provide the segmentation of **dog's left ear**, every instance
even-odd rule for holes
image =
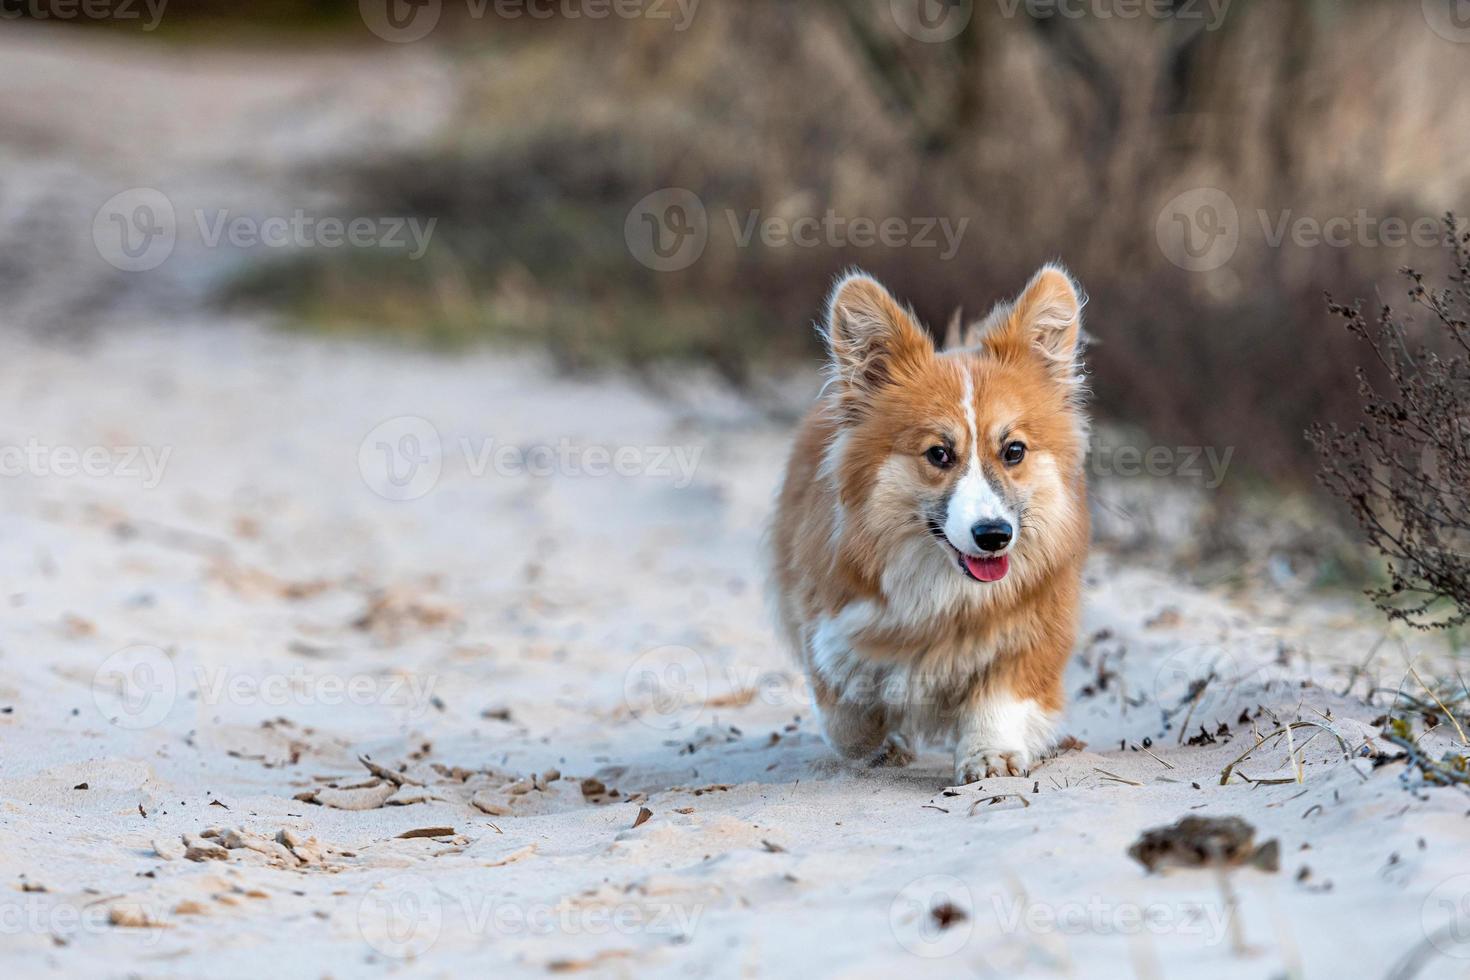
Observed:
[[[1085,300],[1071,276],[1059,264],[1050,263],[1040,269],[1006,312],[1005,321],[984,332],[982,342],[999,353],[1009,348],[1014,353],[1029,351],[1040,356],[1052,374],[1060,379],[1071,379],[1077,375],[1082,310]]]

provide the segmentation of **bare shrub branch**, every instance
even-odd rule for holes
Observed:
[[[1367,593],[1390,618],[1424,630],[1457,626],[1470,620],[1470,327],[1470,232],[1461,231],[1453,215],[1446,215],[1446,241],[1453,249],[1455,270],[1446,289],[1426,286],[1423,274],[1405,268],[1411,304],[1428,311],[1426,335],[1411,339],[1412,317],[1397,318],[1386,304],[1370,324],[1360,302],[1348,307],[1328,300],[1330,313],[1341,318],[1348,330],[1369,345],[1383,380],[1379,389],[1364,368],[1356,372],[1363,419],[1353,431],[1316,425],[1308,434],[1321,456],[1320,481],[1344,501],[1366,535],[1367,542],[1387,560],[1388,583]]]

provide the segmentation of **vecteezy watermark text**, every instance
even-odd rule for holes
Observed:
[[[743,250],[758,246],[767,249],[861,249],[876,248],[933,250],[940,261],[951,261],[958,253],[970,221],[970,217],[845,215],[830,207],[821,213],[773,214],[758,208],[743,211],[731,208],[722,211],[730,245]],[[702,257],[711,237],[711,219],[703,201],[694,192],[683,188],[662,188],[643,197],[629,210],[624,223],[624,238],[629,251],[640,264],[657,271],[674,272],[689,268]]]
[[[358,248],[408,249],[407,257],[411,260],[421,259],[427,248],[438,218],[429,218],[425,221],[412,217],[360,217],[316,216],[298,208],[288,216],[271,216],[263,218],[232,214],[228,209],[200,210],[194,212],[200,239],[208,247],[217,247],[222,241],[239,249],[263,246],[269,248],[336,248],[345,245]]]
[[[1220,903],[1197,901],[1140,903],[1095,895],[1080,899],[1051,902],[1032,901],[994,894],[991,899],[992,912],[1001,931],[1010,934],[1025,932],[1030,934],[1103,935],[1175,934],[1199,937],[1205,946],[1214,946],[1226,938],[1231,909]]]
[[[80,20],[130,22],[141,21],[141,31],[150,32],[158,28],[169,0],[0,0],[0,20],[15,20],[24,17],[40,21],[50,20],[71,21]]]
[[[200,666],[193,671],[200,702],[207,705],[261,705],[273,708],[301,707],[313,705],[366,707],[385,706],[404,708],[410,717],[422,716],[432,703],[434,689],[438,679],[436,675],[374,674],[341,674],[333,672],[309,671],[299,666],[285,672],[259,674],[224,668],[208,668]]]
[[[36,935],[52,937],[53,941],[64,943],[79,935],[96,935],[116,929],[119,917],[124,914],[129,922],[129,934],[150,947],[163,938],[171,914],[164,903],[135,897],[112,901],[98,899],[82,901],[71,900],[43,891],[17,893],[0,898],[0,936]]]
[[[1088,471],[1095,476],[1130,478],[1144,477],[1167,478],[1199,482],[1204,489],[1217,489],[1224,481],[1235,447],[1228,446],[1221,450],[1213,446],[1161,446],[1111,445],[1099,443],[1090,448]]]
[[[1058,18],[1076,20],[1087,18],[1098,20],[1168,20],[1201,25],[1205,31],[1214,31],[1223,25],[1232,0],[1105,0],[995,0],[1003,17],[1012,18],[1021,13],[1035,20]]]
[[[508,21],[524,19],[543,21],[552,19],[602,21],[608,19],[662,21],[671,22],[673,31],[682,32],[692,23],[701,0],[464,0],[465,12],[471,20],[479,21],[489,16]],[[394,43],[409,43],[426,37],[439,23],[445,8],[444,0],[359,0],[359,13],[368,30],[381,39]]]
[[[1175,935],[1192,937],[1205,947],[1217,946],[1229,936],[1233,906],[1210,901],[1146,902],[1096,895],[1045,901],[992,892],[987,902],[976,902],[974,890],[961,879],[949,874],[931,874],[909,883],[896,895],[890,906],[890,927],[900,947],[926,960],[947,957],[967,948],[978,930],[983,934],[976,942],[992,949],[998,937],[1094,935],[1098,936]]]
[[[172,452],[172,446],[79,446],[46,444],[33,437],[24,444],[0,444],[0,477],[74,478],[78,477],[113,478],[138,481],[144,489],[154,489],[161,483]]]
[[[1207,272],[1222,268],[1234,257],[1243,237],[1258,235],[1260,242],[1270,249],[1353,248],[1435,248],[1448,243],[1443,216],[1385,214],[1361,206],[1350,213],[1324,214],[1301,213],[1292,208],[1251,210],[1245,219],[1231,196],[1219,188],[1201,187],[1180,193],[1167,202],[1156,217],[1155,232],[1160,249],[1171,263],[1188,271]]]
[[[821,215],[808,215],[791,218],[764,215],[758,208],[742,215],[728,208],[725,213],[733,241],[741,248],[748,248],[757,237],[761,245],[770,248],[796,247],[801,248],[868,248],[878,246],[889,248],[940,249],[936,257],[947,262],[956,255],[970,219],[966,216],[954,221],[947,217],[881,218],[843,216],[830,209]]]
[[[647,935],[686,939],[693,936],[703,912],[703,905],[651,900],[603,905],[566,901],[553,902],[513,901],[483,894],[454,894],[435,886],[427,877],[404,873],[385,880],[362,897],[357,912],[357,927],[365,942],[380,954],[403,960],[423,956],[436,943],[447,917],[472,935],[509,937]]]
[[[447,452],[437,428],[429,420],[416,416],[399,416],[379,424],[364,438],[358,449],[358,469],[366,485],[380,496],[393,500],[411,500],[424,496],[435,488],[447,462],[456,462],[472,480],[490,477],[543,479],[553,477],[586,478],[621,477],[668,481],[676,489],[685,489],[693,482],[704,447],[696,445],[621,444],[579,443],[564,437],[553,442],[507,443],[491,438],[460,437],[454,445],[459,453]]]
[[[193,220],[182,221],[171,199],[157,189],[141,187],[125,190],[106,200],[94,215],[92,231],[94,245],[104,261],[125,272],[142,272],[158,268],[173,254],[181,234],[191,234],[200,247],[212,249],[223,247],[246,249],[372,248],[404,253],[407,260],[416,261],[427,252],[438,219],[433,217],[315,214],[301,208],[274,215],[238,214],[227,208],[196,208],[186,214]]]
[[[1389,215],[1381,216],[1359,207],[1353,215],[1338,215],[1321,218],[1311,215],[1297,215],[1289,208],[1272,213],[1260,208],[1256,212],[1264,239],[1270,248],[1279,248],[1288,242],[1297,247],[1306,248],[1322,245],[1335,248],[1355,246],[1365,248],[1436,247],[1446,243],[1446,232],[1443,219],[1426,215],[1413,218]]]
[[[234,668],[196,665],[190,671],[159,647],[137,643],[112,653],[100,664],[92,680],[93,697],[99,713],[113,725],[130,730],[148,729],[162,723],[171,713],[182,692],[202,706],[260,706],[274,710],[311,706],[342,707],[383,707],[399,709],[409,717],[421,717],[433,703],[438,676],[397,673],[343,673],[327,670],[309,670],[299,665],[285,671],[247,671]]]
[[[497,446],[494,439],[482,439],[478,445],[468,438],[461,438],[460,445],[469,475],[479,478],[493,472],[495,476],[513,477],[526,476],[542,478],[558,475],[570,477],[643,476],[671,480],[675,489],[684,489],[692,482],[702,451],[700,446],[639,445],[581,445],[564,438],[554,444],[546,443],[527,446],[501,444]]]

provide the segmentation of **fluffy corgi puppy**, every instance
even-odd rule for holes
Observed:
[[[826,738],[841,756],[879,764],[908,764],[919,737],[946,737],[955,740],[955,784],[997,775],[1022,775],[1050,746],[1064,699],[1062,679],[1077,629],[1081,574],[1089,538],[1084,465],[1087,430],[1079,363],[1081,294],[1062,267],[1047,264],[1013,302],[1001,304],[939,351],[912,314],[873,279],[856,272],[840,280],[830,296],[825,336],[830,355],[830,381],[798,432],[772,528],[773,587],[780,624],[810,680]]]

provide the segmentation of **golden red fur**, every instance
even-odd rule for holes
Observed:
[[[1062,674],[1076,635],[1081,573],[1089,536],[1083,463],[1087,426],[1080,402],[1078,355],[1081,298],[1065,271],[1047,265],[1013,303],[999,306],[948,350],[938,352],[915,318],[872,279],[856,273],[841,281],[831,297],[827,327],[832,379],[797,434],[772,531],[775,594],[781,624],[812,684],[827,738],[845,757],[908,762],[916,736],[956,738],[956,782],[1024,771],[1050,745],[1052,725],[1063,705]]]

